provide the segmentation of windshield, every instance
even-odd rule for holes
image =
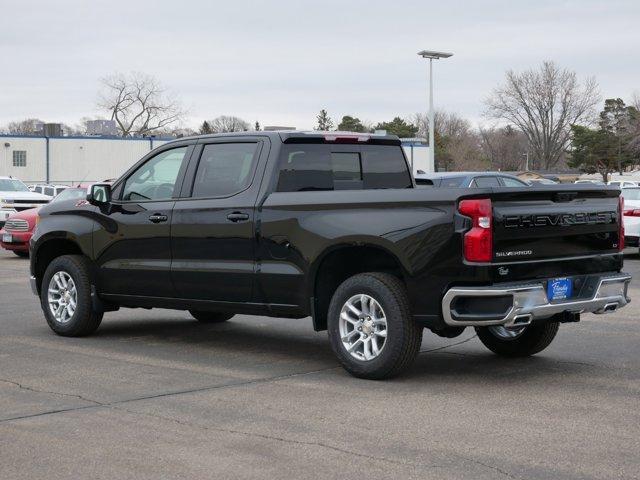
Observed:
[[[26,185],[19,180],[13,179],[0,179],[0,191],[9,192],[28,192],[30,191]]]
[[[623,196],[625,200],[640,200],[640,188],[627,188],[629,189],[624,189],[621,191],[621,195]]]
[[[60,193],[53,199],[51,203],[61,201],[73,199],[79,199],[86,198],[87,190],[83,188],[67,188]]]

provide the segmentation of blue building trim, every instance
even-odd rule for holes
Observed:
[[[74,139],[77,140],[109,140],[132,141],[143,141],[147,142],[160,141],[169,141],[176,140],[176,138],[170,137],[130,137],[108,136],[53,136],[49,137],[42,135],[31,135],[9,134],[0,134],[0,138],[14,138],[37,139],[41,139],[70,140]]]

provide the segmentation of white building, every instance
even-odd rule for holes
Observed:
[[[72,184],[82,182],[93,182],[118,177],[137,161],[152,149],[172,139],[165,139],[152,138],[86,137],[55,137],[0,135],[0,176],[12,176],[26,183],[39,183]],[[407,139],[402,145],[415,175],[417,169],[428,173],[428,147],[418,139]]]
[[[42,183],[71,184],[83,181],[87,182],[98,181],[119,176],[144,155],[154,148],[169,141],[171,139],[141,138],[126,139],[115,137],[49,137],[0,135],[0,175],[8,175],[18,178],[26,183]]]

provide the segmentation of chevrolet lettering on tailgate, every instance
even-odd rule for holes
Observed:
[[[616,212],[583,212],[579,213],[545,214],[510,215],[504,217],[504,228],[533,227],[560,226],[589,225],[617,223],[618,216]]]

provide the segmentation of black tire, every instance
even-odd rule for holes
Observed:
[[[399,375],[411,365],[419,351],[422,339],[422,328],[412,319],[406,289],[400,280],[392,275],[374,272],[355,275],[343,282],[336,290],[331,300],[328,312],[328,334],[331,346],[342,366],[351,374],[359,378],[372,379],[385,379]],[[387,320],[387,335],[385,343],[378,356],[367,361],[354,358],[344,346],[340,335],[339,320],[341,310],[346,301],[357,294],[366,294],[375,299],[383,309]]]
[[[215,312],[203,311],[199,311],[189,310],[189,313],[197,320],[202,323],[221,323],[226,321],[232,318],[235,315],[231,313]]]
[[[86,257],[79,255],[64,255],[54,259],[48,266],[43,277],[40,296],[42,309],[48,324],[55,333],[62,336],[76,337],[89,335],[95,332],[101,323],[103,312],[94,311],[91,296],[91,273],[90,262]],[[58,322],[49,308],[48,299],[48,290],[52,277],[58,272],[66,272],[71,278],[75,284],[77,293],[76,308],[68,322],[64,323]]]
[[[14,254],[19,257],[24,258],[28,258],[29,256],[29,252],[21,251],[13,251]]]
[[[487,327],[476,327],[477,334],[482,343],[490,350],[496,354],[506,357],[527,357],[539,353],[551,344],[559,329],[559,322],[547,322],[543,323],[529,325],[522,334],[512,339],[504,339],[497,336]]]

